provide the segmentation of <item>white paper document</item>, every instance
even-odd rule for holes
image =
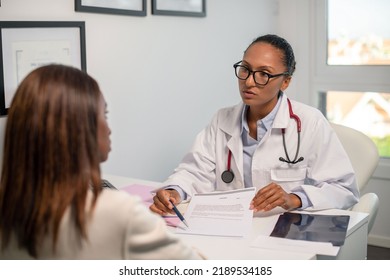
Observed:
[[[255,188],[246,188],[244,189],[221,192],[216,192],[199,194],[195,194],[191,200],[185,213],[184,217],[190,228],[182,227],[176,227],[176,233],[187,234],[230,236],[243,237],[247,235],[251,229],[253,217],[253,210],[249,210],[249,205],[255,194]]]
[[[322,255],[335,256],[338,254],[340,247],[334,246],[329,242],[317,242],[300,240],[296,240],[274,237],[268,236],[258,236],[251,246],[255,247],[276,250],[297,252],[318,254]]]

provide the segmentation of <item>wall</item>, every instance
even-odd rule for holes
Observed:
[[[164,180],[173,170],[190,147],[195,136],[207,123],[218,108],[235,104],[240,100],[232,65],[241,59],[243,51],[256,35],[276,31],[277,1],[269,0],[207,0],[207,16],[203,18],[160,16],[151,15],[151,1],[147,0],[147,17],[142,17],[74,12],[74,1],[66,0],[1,0],[0,20],[69,21],[86,21],[87,70],[99,83],[108,103],[109,123],[112,130],[112,145],[113,149],[107,162],[103,164],[103,172],[151,180]],[[5,118],[0,118],[0,131],[4,130]]]

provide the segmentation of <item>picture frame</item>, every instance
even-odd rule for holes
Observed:
[[[75,0],[75,11],[81,12],[100,13],[121,15],[134,16],[146,16],[146,0]]]
[[[7,115],[10,104],[17,88],[20,83],[29,72],[41,66],[53,63],[63,64],[75,67],[80,69],[86,72],[86,53],[85,30],[85,22],[50,22],[28,21],[0,21],[0,116]]]
[[[152,14],[157,15],[167,15],[178,16],[199,17],[206,17],[206,0],[152,0]]]

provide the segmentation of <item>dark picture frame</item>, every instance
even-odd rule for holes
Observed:
[[[167,15],[178,16],[199,17],[206,17],[206,0],[152,0],[152,14],[157,15]]]
[[[75,11],[82,12],[98,13],[111,14],[133,16],[146,16],[146,0],[128,0],[124,1],[116,0],[75,0]]]
[[[80,69],[86,72],[86,53],[85,30],[85,22],[73,21],[71,22],[47,21],[0,21],[0,115],[7,115],[9,107],[18,85],[30,71],[41,66],[54,63],[69,65]]]

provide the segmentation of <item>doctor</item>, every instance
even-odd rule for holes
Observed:
[[[190,199],[195,193],[230,190],[256,186],[257,192],[249,207],[255,211],[268,211],[278,206],[288,210],[295,209],[316,210],[332,208],[347,209],[357,202],[359,195],[352,166],[340,142],[325,117],[317,109],[289,99],[284,92],[290,83],[296,64],[292,48],[286,40],[276,35],[264,35],[254,40],[245,51],[242,60],[233,65],[238,82],[242,103],[232,107],[219,110],[207,127],[197,135],[192,148],[155,196],[150,209],[161,215],[172,212],[171,202],[177,204],[184,200]]]

